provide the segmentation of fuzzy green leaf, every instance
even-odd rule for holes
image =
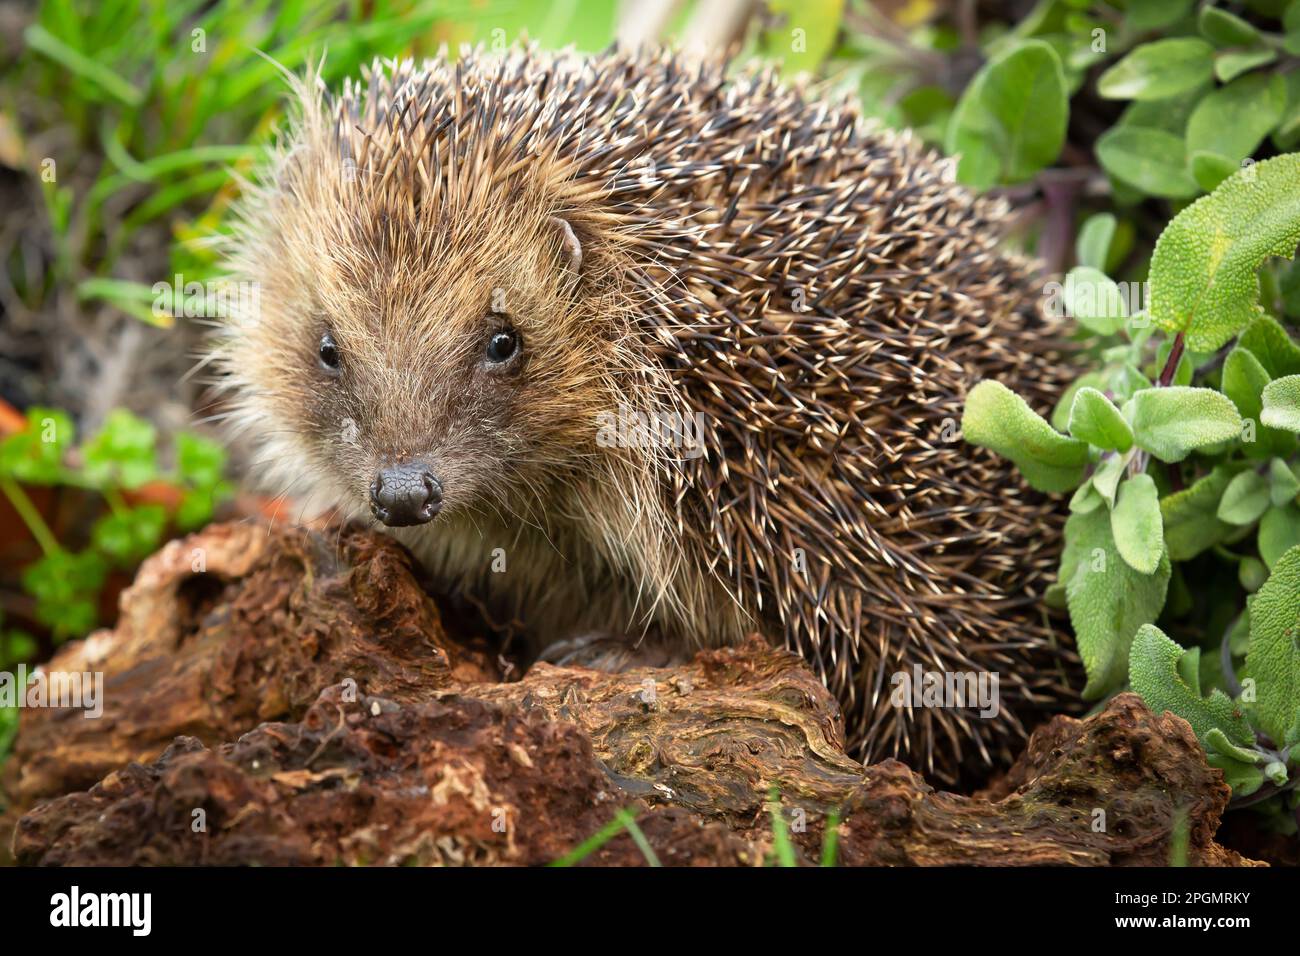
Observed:
[[[1252,594],[1258,590],[1268,578],[1268,570],[1266,565],[1260,560],[1251,557],[1247,557],[1242,559],[1238,566],[1238,579],[1244,590]]]
[[[1125,470],[1125,460],[1116,454],[1103,459],[1098,466],[1091,479],[1093,485],[1099,495],[1105,502],[1109,508],[1114,508],[1118,487]]]
[[[1086,443],[1060,434],[1032,410],[1022,398],[998,382],[989,380],[978,383],[968,395],[962,418],[962,430],[966,440],[973,444],[990,449],[1015,463],[1031,486],[1043,491],[1058,492],[1073,489],[1082,481],[1087,460],[1088,447]]]
[[[1151,315],[1156,324],[1170,332],[1185,332],[1187,347],[1195,351],[1213,352],[1261,315],[1257,269],[1270,256],[1292,257],[1300,240],[1300,154],[1290,154],[1258,163],[1233,175],[1212,193],[1183,210],[1167,225],[1157,242],[1150,267]]]
[[[1221,47],[1249,46],[1261,39],[1257,29],[1247,21],[1231,13],[1212,6],[1207,6],[1202,8],[1198,16],[1198,29],[1202,36],[1215,45]]]
[[[1294,501],[1300,493],[1300,481],[1290,466],[1280,458],[1274,458],[1270,463],[1270,498],[1273,505],[1282,506]]]
[[[1225,359],[1221,383],[1222,390],[1235,404],[1244,421],[1254,422],[1254,435],[1244,434],[1242,446],[1247,455],[1258,458],[1270,458],[1276,455],[1290,455],[1296,449],[1296,439],[1291,433],[1259,424],[1263,405],[1262,394],[1270,379],[1269,373],[1250,350],[1239,345]]]
[[[1234,475],[1233,468],[1220,466],[1184,490],[1167,496],[1160,501],[1166,542],[1171,559],[1175,561],[1188,560],[1225,539],[1234,529],[1217,517],[1217,508],[1224,492]]]
[[[1069,510],[1073,513],[1087,513],[1099,507],[1104,503],[1102,498],[1095,488],[1092,478],[1083,482],[1075,491],[1068,505]]]
[[[1248,764],[1259,764],[1266,759],[1265,755],[1260,751],[1232,742],[1219,727],[1213,727],[1207,732],[1204,743],[1208,752],[1214,752]]]
[[[1074,437],[1104,449],[1127,452],[1134,442],[1132,430],[1120,411],[1103,393],[1094,388],[1084,387],[1076,393],[1069,420],[1069,432]]]
[[[1163,555],[1154,574],[1144,575],[1134,570],[1120,555],[1112,535],[1110,514],[1102,508],[1088,514],[1074,514],[1067,520],[1061,578],[1066,584],[1067,601],[1078,647],[1089,677],[1083,695],[1093,700],[1121,687],[1128,672],[1129,646],[1139,627],[1152,622],[1163,607],[1172,570],[1167,555]]]
[[[1198,687],[1189,685],[1179,671],[1179,663],[1185,651],[1153,624],[1146,624],[1138,630],[1132,644],[1129,678],[1131,685],[1152,711],[1158,714],[1168,710],[1188,721],[1203,746],[1210,731],[1218,729],[1229,742],[1246,748],[1253,747],[1254,740],[1250,725],[1232,701],[1217,688],[1207,697],[1202,696]]]
[[[1063,288],[1063,303],[1067,313],[1086,328],[1101,335],[1111,335],[1122,329],[1127,317],[1127,307],[1118,285],[1101,271],[1087,266],[1081,266],[1074,269],[1067,275]]]
[[[1213,71],[1213,50],[1209,43],[1196,38],[1174,38],[1141,45],[1105,72],[1098,80],[1097,89],[1104,98],[1114,99],[1155,100],[1173,96],[1210,79]]]
[[[1238,437],[1242,426],[1241,418],[1231,400],[1211,388],[1175,387],[1143,389],[1134,396],[1132,422],[1136,444],[1162,461],[1173,462],[1181,461],[1193,450]]]
[[[1239,338],[1237,346],[1250,350],[1273,379],[1300,373],[1300,349],[1276,319],[1267,315],[1261,315],[1252,322]]]
[[[1123,25],[1125,30],[1136,36],[1170,26],[1188,15],[1193,5],[1193,0],[1137,0],[1126,4]]]
[[[953,112],[946,136],[946,152],[959,156],[958,179],[980,190],[998,183],[1024,182],[1055,161],[1064,142],[1069,106],[1065,75],[1057,52],[1044,41],[1030,40],[1013,47],[986,64],[969,84]]]
[[[1234,797],[1241,798],[1249,796],[1260,788],[1265,780],[1263,771],[1257,766],[1217,753],[1207,753],[1207,763],[1223,772],[1225,782],[1230,786]]]
[[[1115,126],[1097,139],[1095,151],[1104,169],[1119,181],[1153,196],[1176,199],[1193,197],[1201,191],[1197,183],[1187,171],[1185,141],[1180,137],[1158,129],[1132,126]]]
[[[1164,553],[1163,527],[1157,489],[1150,475],[1143,473],[1134,476],[1120,485],[1116,503],[1111,515],[1111,530],[1118,552],[1131,568],[1145,575],[1154,574]]]
[[[1217,517],[1222,521],[1235,525],[1243,526],[1252,524],[1260,518],[1268,508],[1270,503],[1270,492],[1268,479],[1252,469],[1241,473],[1234,477],[1225,490],[1217,511]]]
[[[1282,117],[1287,101],[1286,86],[1281,76],[1275,73],[1257,73],[1244,76],[1205,96],[1196,107],[1189,120],[1186,133],[1187,153],[1193,156],[1202,151],[1221,156],[1231,171],[1236,171],[1243,159],[1252,155]]]
[[[1240,168],[1239,163],[1217,153],[1204,150],[1200,150],[1189,154],[1189,164],[1192,177],[1200,189],[1205,192],[1211,192]]]
[[[1052,412],[1049,421],[1058,432],[1068,432],[1069,415],[1072,408],[1074,397],[1081,388],[1088,387],[1104,388],[1106,383],[1106,375],[1098,371],[1093,371],[1085,373],[1071,383],[1062,394]]]
[[[1104,272],[1107,267],[1109,256],[1117,225],[1116,217],[1109,213],[1098,213],[1089,217],[1080,228],[1076,244],[1076,257],[1080,265]]]
[[[1257,699],[1250,709],[1255,725],[1269,735],[1279,747],[1292,740],[1300,723],[1300,547],[1292,547],[1277,561],[1269,578],[1249,603],[1250,639],[1246,659],[1246,670],[1257,686]]]
[[[1275,61],[1278,55],[1276,50],[1267,46],[1261,46],[1246,50],[1221,51],[1215,55],[1215,75],[1222,83],[1228,83],[1255,68]]]
[[[1260,418],[1261,424],[1291,432],[1300,432],[1300,375],[1289,375],[1269,382],[1262,392],[1262,407]]]
[[[1300,505],[1290,503],[1284,506],[1270,508],[1260,520],[1258,539],[1259,551],[1267,566],[1272,569],[1280,558],[1293,547],[1300,545]]]

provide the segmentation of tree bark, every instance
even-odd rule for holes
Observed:
[[[847,865],[1039,864],[1165,865],[1180,826],[1192,865],[1250,864],[1213,840],[1230,792],[1182,719],[1151,714],[1134,694],[1121,695],[1086,721],[1059,716],[1035,732],[1024,755],[996,787],[974,797],[938,792],[894,760],[864,768],[846,755],[837,703],[796,657],[754,638],[738,647],[700,652],[688,665],[609,672],[537,664],[516,681],[485,640],[449,635],[437,603],[422,590],[407,554],[392,539],[359,530],[329,534],[231,524],[172,543],[148,561],[125,595],[119,626],[61,650],[48,670],[105,672],[104,716],[87,720],[76,710],[25,709],[3,783],[12,803],[0,823],[0,837],[21,864],[540,864],[558,859],[629,808],[656,858],[665,864],[758,865],[774,857],[776,812],[800,864],[820,861],[831,821],[838,820],[836,862]],[[586,864],[641,864],[648,858],[625,831],[582,858]]]

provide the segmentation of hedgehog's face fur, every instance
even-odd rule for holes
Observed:
[[[338,183],[329,183],[330,156],[314,156],[286,167],[272,231],[262,237],[260,315],[238,344],[243,399],[281,436],[282,453],[306,459],[336,506],[395,525],[424,523],[436,513],[495,507],[507,515],[528,509],[523,497],[551,481],[593,434],[574,396],[600,350],[575,351],[573,344],[577,301],[566,247],[576,240],[561,221],[533,214],[506,196],[476,204],[478,215],[456,217],[436,208],[403,213],[376,201],[381,195],[346,189],[344,167],[335,167]],[[395,503],[387,494],[406,471],[419,492]],[[576,354],[586,354],[589,367],[574,367]]]

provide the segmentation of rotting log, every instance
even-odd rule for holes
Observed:
[[[71,710],[25,710],[3,785],[11,802],[0,831],[19,864],[540,864],[559,858],[628,806],[659,861],[676,864],[759,864],[772,857],[774,792],[800,863],[819,861],[828,820],[838,819],[838,862],[845,864],[1165,864],[1181,810],[1190,864],[1231,865],[1249,863],[1213,840],[1230,792],[1181,718],[1152,715],[1134,695],[1121,695],[1088,720],[1057,717],[1035,732],[1024,755],[995,788],[974,797],[938,792],[893,760],[864,768],[843,753],[843,728],[835,701],[797,658],[754,639],[738,647],[700,652],[688,665],[607,672],[537,664],[515,682],[485,641],[450,636],[401,547],[379,534],[221,525],[172,544],[149,560],[125,595],[119,626],[61,650],[49,670],[105,671],[104,714],[92,721]],[[626,833],[585,857],[586,864],[638,864],[646,858]]]

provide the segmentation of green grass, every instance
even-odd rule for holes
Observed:
[[[551,863],[551,867],[571,867],[582,861],[616,836],[625,831],[629,834],[649,865],[654,868],[662,865],[636,821],[635,815],[628,808],[621,808],[615,814],[613,819],[598,831],[567,854]]]
[[[18,113],[19,126],[28,139],[57,127],[67,147],[44,159],[54,160],[54,180],[40,183],[54,237],[55,264],[36,289],[25,287],[24,271],[4,249],[17,292],[35,310],[60,287],[72,287],[82,300],[102,298],[143,320],[149,312],[137,306],[148,287],[127,278],[142,233],[166,228],[176,240],[169,264],[147,263],[160,280],[176,271],[201,282],[213,272],[213,253],[197,240],[221,231],[223,214],[235,192],[229,171],[250,169],[282,113],[286,88],[279,67],[298,72],[323,55],[325,81],[333,85],[377,56],[429,55],[444,41],[452,46],[471,39],[496,7],[465,0],[379,0],[364,4],[347,0],[203,3],[198,0],[46,0],[23,35],[27,46],[16,68],[15,87],[24,93],[4,106]],[[18,102],[49,106],[28,113]]]

